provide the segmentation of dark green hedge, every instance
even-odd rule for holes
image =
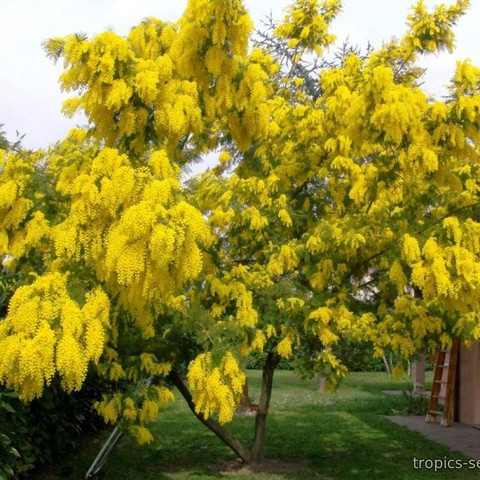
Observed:
[[[68,395],[61,389],[58,381],[54,381],[50,387],[46,389],[43,397],[26,404],[19,401],[16,393],[0,388],[0,480],[26,476],[39,466],[53,463],[63,455],[73,450],[77,445],[83,434],[103,428],[103,422],[93,409],[93,402],[101,397],[101,393],[105,391],[105,387],[96,374],[90,372],[82,390]]]

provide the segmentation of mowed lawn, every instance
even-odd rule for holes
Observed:
[[[265,455],[268,460],[268,471],[251,471],[240,466],[232,453],[191,414],[183,400],[178,395],[176,402],[166,409],[152,426],[156,439],[149,445],[140,447],[131,439],[124,436],[97,478],[105,479],[140,479],[207,480],[223,478],[232,480],[249,478],[263,480],[298,479],[430,479],[480,478],[480,471],[462,470],[437,472],[413,470],[413,458],[465,458],[398,426],[387,421],[383,416],[404,411],[410,406],[409,401],[403,396],[387,396],[381,390],[407,390],[407,383],[395,380],[383,373],[352,373],[341,385],[336,394],[318,393],[316,380],[301,380],[291,371],[278,371],[275,377]],[[90,439],[76,453],[54,469],[33,476],[42,479],[82,478],[96,455],[106,434],[97,439]],[[235,418],[228,428],[246,444],[252,444],[254,417]],[[250,396],[258,400],[261,371],[249,371]]]

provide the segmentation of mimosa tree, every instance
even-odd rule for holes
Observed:
[[[371,340],[379,356],[388,348],[408,359],[423,348],[434,349],[460,335],[467,342],[479,338],[480,230],[475,213],[479,204],[480,71],[468,62],[459,63],[446,101],[428,98],[419,86],[423,72],[417,63],[421,55],[454,48],[452,27],[469,5],[466,0],[428,12],[421,0],[410,13],[406,35],[362,54],[346,47],[332,60],[327,50],[335,40],[329,26],[342,7],[339,0],[296,0],[275,30],[262,35],[256,47],[248,50],[251,22],[240,0],[191,0],[182,18],[175,25],[148,18],[123,38],[109,31],[90,39],[78,34],[46,42],[47,53],[56,60],[63,59],[62,89],[78,93],[64,104],[65,113],[85,112],[90,130],[73,130],[64,141],[45,152],[4,154],[0,190],[0,248],[10,270],[22,273],[23,285],[15,291],[6,318],[0,322],[0,379],[28,400],[38,396],[55,375],[60,377],[66,390],[80,389],[90,363],[120,387],[96,407],[108,422],[120,421],[143,443],[152,439],[145,425],[172,396],[168,386],[175,383],[197,416],[247,462],[261,462],[274,372],[280,359],[293,356],[302,374],[323,373],[333,387],[347,372],[332,352],[332,346],[346,337]],[[254,351],[267,353],[251,452],[221,426],[232,419],[245,379],[241,359]],[[185,185],[180,182],[181,170],[210,151],[220,151],[218,166]],[[158,380],[134,399],[123,382],[154,374]],[[186,383],[180,373],[186,365]]]

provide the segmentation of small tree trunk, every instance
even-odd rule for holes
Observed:
[[[323,375],[319,375],[318,378],[318,392],[322,393],[325,391],[326,377]]]
[[[250,455],[246,448],[234,437],[212,418],[205,419],[204,415],[195,411],[195,405],[191,394],[180,375],[176,371],[171,371],[169,375],[170,380],[172,381],[184,398],[194,415],[216,435],[230,448],[241,458],[244,463],[250,463]]]
[[[240,403],[235,413],[238,416],[255,416],[258,406],[258,405],[254,404],[250,401],[248,385],[248,380],[246,377],[245,383],[243,387],[242,397],[241,398]]]
[[[244,384],[243,389],[241,400],[239,405],[242,410],[250,410],[251,404],[249,396],[248,385],[248,379],[246,379]]]
[[[274,372],[281,358],[277,353],[270,351],[267,357],[263,370],[261,394],[256,417],[255,428],[255,435],[251,458],[251,462],[258,464],[263,460],[263,453],[265,440],[267,417],[270,402]]]

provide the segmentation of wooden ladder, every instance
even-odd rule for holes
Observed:
[[[425,421],[428,422],[435,422],[436,418],[440,416],[440,422],[442,426],[447,427],[453,422],[454,404],[457,369],[460,341],[458,337],[449,349],[438,351],[437,358],[428,410]],[[444,399],[443,410],[439,410],[439,400]]]

